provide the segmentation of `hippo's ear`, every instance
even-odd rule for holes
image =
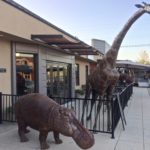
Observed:
[[[74,107],[72,105],[71,109],[74,115],[76,114]]]
[[[64,114],[64,110],[63,107],[60,107],[59,109],[59,113],[62,114]]]
[[[67,108],[61,107],[59,109],[59,113],[64,116],[68,116],[69,114],[67,110]]]

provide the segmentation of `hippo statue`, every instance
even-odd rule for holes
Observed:
[[[72,137],[78,146],[83,149],[87,149],[93,146],[94,144],[94,137],[92,133],[87,129],[76,119],[74,111],[71,109],[66,108],[58,104],[47,96],[37,93],[31,93],[33,94],[28,94],[20,97],[15,104],[15,113],[18,125],[18,132],[20,139],[21,142],[25,142],[29,140],[27,138],[24,134],[30,131],[27,128],[27,126],[39,131],[39,137],[40,145],[41,149],[46,149],[50,148],[46,141],[48,134],[48,132],[53,131],[54,139],[55,139],[55,143],[58,144],[62,143],[62,141],[59,137],[59,133],[60,133],[66,136]]]

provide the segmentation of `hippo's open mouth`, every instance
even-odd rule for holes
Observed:
[[[95,142],[94,139],[94,137],[92,133],[86,129],[85,128],[83,132],[81,132],[81,131],[77,129],[78,130],[75,130],[73,134],[73,138],[78,146],[83,149],[87,149],[93,146]]]

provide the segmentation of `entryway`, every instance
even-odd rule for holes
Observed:
[[[36,57],[38,57],[34,54],[17,53],[16,54],[16,94],[18,95],[22,95],[35,92],[37,91],[37,79],[36,72],[37,70],[36,71],[37,66],[36,68],[37,62],[36,64],[37,60]]]

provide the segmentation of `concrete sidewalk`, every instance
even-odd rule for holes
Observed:
[[[147,87],[148,89],[149,85],[150,87],[149,82],[138,82],[138,86],[141,87]]]
[[[101,134],[103,133],[94,134],[95,140],[95,145],[89,150],[150,150],[150,95],[147,88],[142,88],[134,87],[134,91],[132,96],[125,110],[125,115],[127,123],[125,127],[125,131],[123,131],[121,121],[119,123],[115,132],[115,139],[111,139],[111,135],[109,134]],[[40,145],[38,139],[38,132],[34,130],[31,129],[31,132],[27,135],[29,139],[29,142],[24,143],[20,143],[19,138],[17,132],[17,127],[15,123],[3,123],[0,127],[0,150],[39,150]],[[51,150],[63,150],[67,149],[76,150],[80,150],[80,149],[71,138],[60,135],[62,136],[60,136],[63,141],[63,143],[59,145],[56,145],[52,136],[52,133],[49,133],[49,135],[47,139]]]

